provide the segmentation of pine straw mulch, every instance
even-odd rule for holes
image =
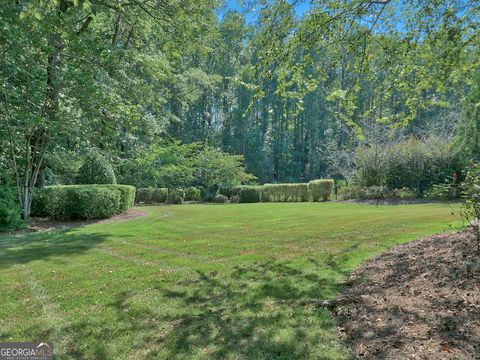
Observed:
[[[341,302],[336,311],[341,331],[345,333],[354,355],[361,359],[480,359],[480,256],[475,239],[471,233],[465,232],[438,235],[398,246],[369,261],[354,272],[346,285]]]

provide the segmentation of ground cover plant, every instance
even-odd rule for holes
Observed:
[[[439,204],[380,206],[361,204],[308,202],[304,203],[270,203],[227,205],[178,205],[140,208],[149,215],[130,220],[43,233],[26,233],[0,237],[0,341],[47,340],[53,342],[58,359],[80,358],[89,359],[127,358],[212,359],[254,358],[299,359],[311,358],[348,359],[351,354],[337,334],[337,328],[328,309],[317,306],[318,300],[336,298],[344,280],[355,267],[365,260],[397,244],[453,228],[458,224],[449,207]]]

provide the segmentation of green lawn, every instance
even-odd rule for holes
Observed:
[[[0,341],[52,341],[58,358],[107,359],[193,358],[197,359],[341,359],[349,357],[328,311],[300,304],[305,300],[335,298],[343,279],[360,263],[394,245],[430,234],[450,230],[459,224],[447,206],[439,204],[384,206],[332,203],[241,204],[235,205],[192,205],[145,207],[149,216],[132,220],[47,233],[27,234],[0,238]]]

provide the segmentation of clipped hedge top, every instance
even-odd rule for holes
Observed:
[[[262,186],[264,187],[279,187],[277,188],[284,187],[303,187],[309,185],[306,183],[267,183]]]
[[[329,183],[333,184],[334,182],[334,180],[332,179],[317,179],[309,181],[309,184],[318,184]]]

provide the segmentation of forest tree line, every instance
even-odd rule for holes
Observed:
[[[226,155],[242,156],[246,170],[256,177],[256,182],[302,182],[321,177],[351,179],[358,151],[365,148],[386,149],[413,137],[420,141],[438,141],[457,164],[479,156],[479,106],[480,88],[478,23],[480,7],[478,1],[313,1],[308,12],[300,16],[294,11],[298,1],[256,1],[254,12],[228,10],[225,4],[212,0],[119,0],[19,0],[4,3],[0,11],[0,122],[0,164],[16,182],[22,206],[30,201],[32,187],[61,182],[68,183],[76,176],[84,157],[94,149],[113,163],[118,182],[136,185],[135,165],[160,148],[182,147],[192,144]],[[167,159],[161,157],[150,166],[160,168]]]

